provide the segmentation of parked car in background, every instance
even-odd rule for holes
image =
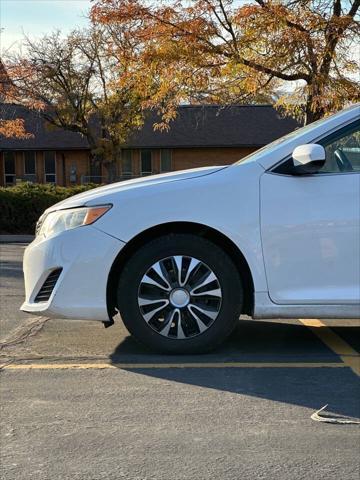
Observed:
[[[287,135],[231,166],[204,168],[161,175],[114,184],[76,195],[48,209],[38,222],[36,239],[26,249],[24,259],[26,298],[21,310],[39,315],[103,321],[108,326],[118,310],[128,330],[139,340],[155,350],[176,353],[198,352],[214,348],[229,335],[243,312],[256,318],[306,317],[327,318],[357,318],[360,314],[360,105],[355,106]]]

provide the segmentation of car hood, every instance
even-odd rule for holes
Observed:
[[[115,183],[97,188],[75,195],[52,206],[45,211],[48,213],[56,210],[84,206],[95,205],[101,203],[103,197],[107,197],[110,195],[131,189],[140,188],[163,183],[191,179],[211,174],[229,167],[227,166],[216,166],[214,167],[205,167],[149,176]]]

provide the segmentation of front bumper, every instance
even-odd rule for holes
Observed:
[[[26,300],[21,307],[22,311],[43,316],[65,318],[108,321],[107,300],[106,290],[109,273],[113,262],[125,243],[97,229],[93,226],[87,226],[65,231],[51,238],[37,237],[25,250],[23,265],[25,281]],[[35,302],[36,297],[49,274],[59,267],[63,269],[48,300],[44,302]]]

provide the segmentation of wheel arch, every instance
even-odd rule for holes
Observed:
[[[234,263],[242,280],[244,291],[244,303],[242,313],[252,315],[254,307],[254,284],[250,268],[246,259],[243,254],[233,241],[225,235],[217,230],[209,226],[193,222],[171,222],[158,225],[145,230],[141,232],[131,239],[121,250],[114,261],[108,277],[107,288],[107,303],[109,318],[112,318],[116,313],[116,290],[119,278],[128,258],[140,248],[145,243],[150,241],[160,236],[179,233],[189,233],[201,236],[211,241],[224,250],[230,257]]]

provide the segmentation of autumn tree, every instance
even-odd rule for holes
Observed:
[[[6,112],[4,112],[1,104],[14,101],[15,97],[16,97],[14,84],[12,83],[3,63],[0,58],[0,136],[7,138],[29,138],[30,134],[26,132],[24,120],[11,113],[7,107]]]
[[[31,101],[51,128],[60,128],[79,133],[86,137],[91,149],[93,162],[101,162],[107,167],[109,181],[114,180],[117,160],[122,146],[131,132],[141,126],[143,122],[142,98],[135,80],[129,73],[129,66],[122,42],[121,32],[117,32],[117,48],[113,50],[114,32],[110,37],[109,30],[95,27],[81,31],[74,31],[64,38],[58,30],[37,40],[25,39],[25,56],[19,54],[8,60],[9,71],[24,72],[12,79],[16,87],[18,102],[27,104]]]
[[[121,27],[126,30],[128,38],[140,45],[137,54],[159,80],[159,88],[154,98],[155,103],[164,102],[163,111],[165,122],[174,115],[175,105],[182,101],[206,101],[228,103],[271,97],[275,93],[282,92],[276,100],[276,104],[283,107],[288,113],[302,117],[307,124],[341,108],[346,104],[360,99],[358,54],[359,44],[359,23],[356,18],[360,4],[360,0],[251,0],[246,4],[237,0],[168,0],[160,1],[128,0],[96,0],[91,12],[92,21],[97,24]]]

